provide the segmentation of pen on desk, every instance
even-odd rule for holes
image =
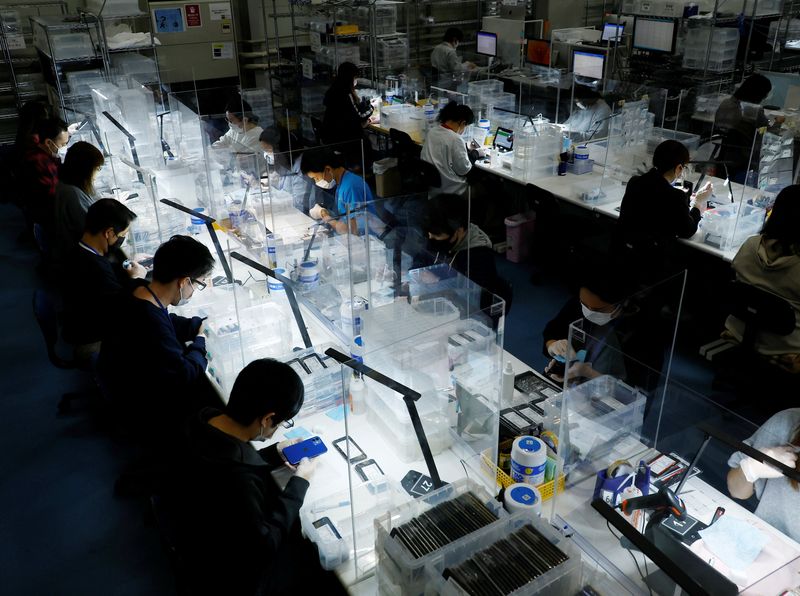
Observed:
[[[712,519],[710,525],[712,525],[720,519],[725,512],[725,510],[723,507],[719,506],[716,510]]]

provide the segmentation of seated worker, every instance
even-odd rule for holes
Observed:
[[[94,201],[94,180],[104,163],[104,157],[101,151],[89,143],[80,141],[70,147],[60,169],[54,204],[54,234],[52,239],[51,254],[55,262],[62,263],[65,256],[73,252],[75,244],[84,232],[86,214],[89,207]]]
[[[472,110],[466,105],[449,102],[441,109],[438,116],[439,126],[432,127],[427,134],[420,154],[421,159],[435,166],[441,177],[441,187],[431,189],[429,195],[433,196],[440,193],[466,196],[468,185],[466,177],[471,170],[474,162],[481,156],[477,148],[468,149],[461,136],[469,125],[475,120]]]
[[[779,336],[764,333],[756,338],[755,348],[759,353],[770,358],[775,364],[792,373],[800,373],[800,185],[786,186],[778,195],[770,215],[759,235],[748,238],[742,245],[733,260],[732,265],[738,280],[776,295],[790,302],[795,309],[796,329],[787,336]],[[741,342],[743,334],[743,323],[731,315],[726,322],[727,333]]]
[[[644,281],[661,280],[677,268],[670,263],[670,250],[676,238],[689,238],[695,234],[713,188],[709,182],[698,192],[690,196],[683,188],[677,188],[672,184],[682,178],[690,157],[688,149],[680,142],[668,139],[657,146],[653,155],[653,168],[643,175],[632,177],[628,183],[622,201],[618,220],[612,236],[612,254],[622,267],[639,272]]]
[[[265,172],[269,177],[269,183],[274,188],[288,192],[292,195],[294,207],[307,214],[309,210],[316,202],[316,188],[302,172],[301,167],[303,152],[299,147],[293,147],[291,154],[281,148],[281,134],[276,128],[268,127],[262,132],[259,138],[260,144],[267,167]]]
[[[433,71],[433,81],[437,81],[439,78],[448,76],[477,68],[474,63],[468,62],[463,62],[456,52],[459,44],[463,42],[463,32],[457,28],[448,28],[441,43],[435,47],[431,54],[431,64]]]
[[[416,259],[415,267],[421,267],[437,263],[444,263],[468,278],[477,285],[506,300],[506,313],[511,309],[512,293],[510,284],[497,274],[491,239],[475,224],[469,222],[469,207],[466,199],[456,195],[439,195],[428,202],[422,224],[423,232],[427,238],[427,248],[433,262],[425,262],[420,258]],[[487,295],[482,297],[481,309],[491,305],[491,297]]]
[[[330,226],[338,234],[350,233],[363,235],[367,229],[372,234],[380,235],[385,227],[378,214],[373,194],[369,186],[362,177],[344,168],[344,156],[328,149],[305,151],[301,164],[301,172],[307,176],[321,189],[334,191],[336,206],[336,214],[318,204],[310,210],[309,215]],[[347,213],[349,207],[350,213],[349,219]]]
[[[115,199],[105,198],[97,201],[90,206],[86,215],[85,229],[79,242],[74,245],[70,258],[65,261],[65,267],[69,269],[69,274],[64,276],[62,326],[63,339],[74,347],[76,359],[84,360],[100,350],[102,336],[117,323],[114,319],[120,301],[146,276],[146,270],[137,263],[132,263],[127,270],[109,260],[108,255],[112,247],[120,248],[127,237],[131,223],[136,219],[136,215],[124,205]]]
[[[28,220],[44,226],[46,232],[51,232],[59,166],[66,153],[69,136],[66,123],[57,118],[51,118],[40,121],[37,132],[37,143],[29,148],[23,159],[19,180],[19,187],[23,192],[24,207]]]
[[[317,460],[304,459],[294,469],[285,461],[282,450],[296,441],[283,441],[258,450],[250,442],[269,440],[279,428],[289,426],[303,404],[305,386],[288,364],[269,359],[260,359],[249,363],[239,374],[231,390],[228,403],[222,410],[207,408],[194,415],[187,426],[188,440],[180,459],[176,459],[165,504],[174,512],[178,547],[183,563],[189,593],[199,595],[248,595],[302,593],[311,587],[319,588],[323,582],[317,583],[323,576],[315,550],[309,541],[301,536],[299,514]],[[286,466],[294,473],[282,490],[277,484],[270,471]]]
[[[793,540],[800,540],[800,519],[797,515],[795,507],[800,505],[800,490],[798,483],[786,477],[777,469],[755,460],[737,451],[729,458],[728,463],[731,469],[727,476],[727,484],[730,495],[736,499],[748,499],[755,494],[758,502],[755,512],[757,516]],[[764,423],[745,443],[791,468],[798,469],[797,451],[800,446],[800,409],[792,408],[777,413]]]
[[[198,317],[187,318],[169,313],[168,306],[184,306],[195,293],[207,287],[205,280],[214,268],[214,259],[206,247],[189,236],[174,236],[158,248],[153,260],[152,280],[149,284],[138,287],[122,301],[115,314],[116,326],[103,336],[98,363],[99,377],[111,401],[121,409],[126,423],[133,424],[145,444],[175,437],[175,431],[188,414],[198,411],[207,397],[204,373],[207,363],[204,335],[198,334],[203,321]]]
[[[772,84],[768,78],[761,74],[755,73],[746,78],[732,95],[723,100],[716,111],[714,125],[715,131],[724,135],[721,150],[718,159],[734,162],[727,167],[732,180],[741,183],[745,182],[748,169],[759,171],[760,149],[760,137],[756,137],[756,130],[762,127],[769,127],[774,131],[778,131],[785,120],[783,116],[777,116],[772,122],[767,118],[761,104],[772,91]],[[756,143],[751,160],[754,138]]]
[[[609,120],[611,109],[598,92],[588,86],[576,84],[574,93],[575,105],[568,119],[563,123],[572,138],[579,140],[588,140],[592,138],[600,138],[608,136]]]
[[[258,117],[253,113],[250,105],[237,96],[229,101],[225,109],[225,116],[229,127],[225,134],[212,144],[212,148],[227,148],[235,152],[250,152],[257,153],[261,151],[259,138],[263,130],[258,124]]]
[[[555,318],[548,322],[543,331],[543,353],[550,361],[543,372],[559,383],[564,379],[564,359],[574,359],[575,355],[568,342],[570,324],[582,319],[583,329],[588,336],[582,361],[574,362],[566,372],[570,381],[586,381],[601,375],[611,375],[639,387],[648,388],[657,380],[651,371],[658,372],[662,362],[665,345],[658,321],[658,310],[651,308],[645,296],[630,297],[630,283],[611,267],[599,266],[585,273],[577,295],[567,301]]]

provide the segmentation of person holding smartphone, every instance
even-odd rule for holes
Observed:
[[[467,175],[472,169],[474,162],[482,155],[473,140],[468,148],[462,137],[467,127],[475,121],[474,113],[469,106],[449,101],[440,111],[438,117],[438,126],[433,126],[428,132],[420,154],[421,159],[435,166],[441,177],[441,187],[429,189],[429,196],[440,194],[453,194],[465,196],[468,188]]]
[[[193,417],[188,424],[186,454],[175,462],[174,483],[164,499],[176,517],[178,551],[185,564],[185,581],[190,594],[219,594],[238,595],[300,593],[311,586],[328,588],[324,593],[344,593],[333,576],[322,572],[314,546],[300,534],[299,513],[315,468],[315,460],[303,459],[295,468],[286,461],[282,450],[297,441],[283,441],[260,449],[252,443],[269,440],[280,427],[290,428],[304,401],[304,386],[298,375],[288,364],[269,359],[259,359],[250,363],[238,374],[225,409],[206,408]],[[279,488],[271,472],[285,466],[292,474],[284,488]]]

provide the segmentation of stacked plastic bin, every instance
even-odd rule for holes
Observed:
[[[351,21],[357,24],[360,31],[367,31],[375,35],[388,35],[396,32],[396,27],[397,17],[395,5],[387,3],[378,2],[374,4],[375,16],[374,31],[370,19],[370,8],[365,6],[354,8],[350,17]]]
[[[724,72],[732,69],[735,64],[740,32],[735,28],[722,28],[696,27],[688,30],[685,41],[684,48],[683,67],[690,69],[707,70],[713,72]],[[709,49],[709,40],[711,36],[711,44]]]
[[[399,67],[407,64],[409,60],[409,50],[408,39],[405,37],[392,37],[390,38],[380,38],[376,39],[376,58],[378,67]]]
[[[580,586],[580,554],[568,540],[559,536],[544,523],[526,514],[507,515],[498,502],[491,498],[483,487],[468,479],[464,479],[401,506],[375,520],[378,588],[379,594],[416,596],[424,594],[461,594],[465,593],[450,579],[445,579],[444,571],[461,563],[526,525],[531,526],[568,557],[564,562],[551,569],[513,593],[526,594],[576,594]],[[415,557],[393,534],[394,529],[425,513],[437,505],[457,498],[470,492],[496,516],[497,520],[442,547],[421,557]]]

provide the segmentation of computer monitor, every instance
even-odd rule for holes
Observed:
[[[497,54],[497,34],[485,31],[477,31],[477,47],[476,52],[479,54],[491,57],[495,57]]]
[[[625,25],[624,23],[605,23],[603,29],[601,40],[604,42],[610,42],[617,43],[623,40],[622,39]]]
[[[604,66],[605,58],[604,54],[593,53],[576,50],[573,55],[573,72],[575,75],[595,79],[602,79],[604,74]]]
[[[633,45],[634,49],[644,50],[656,52],[671,53],[674,51],[676,29],[674,20],[644,17],[636,17],[634,26]]]
[[[549,41],[538,39],[529,39],[527,42],[527,51],[526,56],[529,63],[542,66],[550,66],[551,60],[551,47]]]

